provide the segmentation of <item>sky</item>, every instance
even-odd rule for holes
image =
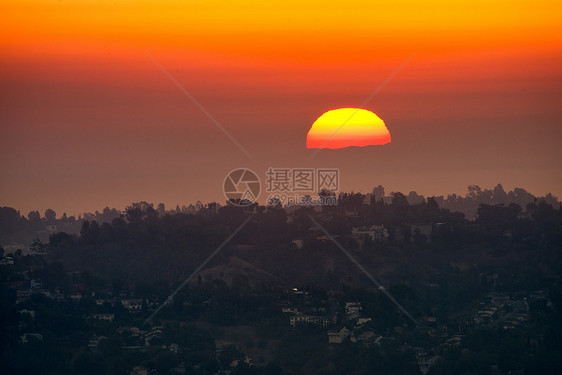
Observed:
[[[232,168],[250,168],[263,178],[268,167],[286,168],[309,167],[340,168],[340,190],[368,192],[381,183],[387,191],[416,192],[427,196],[451,193],[464,194],[469,183],[491,188],[501,182],[506,189],[522,187],[538,196],[549,192],[562,197],[562,69],[562,4],[558,1],[325,1],[183,1],[161,0],[120,1],[90,0],[0,0],[0,206],[12,206],[25,215],[31,210],[54,209],[59,215],[99,210],[107,206],[121,208],[134,201],[163,202],[168,208],[199,201],[224,201],[222,182]],[[383,119],[393,138],[388,145],[318,151],[306,149],[306,135],[313,122],[327,110],[361,106]],[[188,96],[192,97],[215,119],[215,124]],[[230,134],[249,156],[225,135],[216,123]]]

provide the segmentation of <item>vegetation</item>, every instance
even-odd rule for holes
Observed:
[[[250,206],[246,207],[207,205],[192,213],[158,212],[149,205],[137,204],[108,221],[82,220],[79,233],[54,232],[46,242],[34,241],[31,255],[1,249],[0,282],[0,360],[5,374],[127,374],[140,365],[156,374],[213,374],[228,370],[235,374],[419,374],[422,369],[430,374],[491,374],[495,373],[558,374],[562,368],[561,279],[562,210],[544,201],[532,201],[522,208],[518,203],[480,204],[475,220],[467,220],[464,214],[440,207],[438,199],[430,198],[411,204],[405,195],[396,192],[390,201],[353,193],[339,196],[338,206],[290,208]],[[311,214],[362,264],[419,323],[414,326],[397,308],[310,220]],[[252,218],[216,257],[150,321],[145,320],[248,216]],[[24,224],[18,214],[3,208],[3,236],[9,236],[36,220],[57,220],[53,212],[42,219],[33,212]],[[328,343],[327,331],[352,328],[354,338],[367,331],[380,338],[377,343],[354,342],[347,336],[340,345]],[[327,324],[289,324],[289,315],[281,310],[284,305],[327,320]],[[352,234],[354,227],[385,228],[389,237],[379,238]],[[364,323],[358,324],[345,308],[347,301],[359,302]],[[505,325],[516,317],[521,318],[515,327]],[[481,311],[487,317],[475,323]]]

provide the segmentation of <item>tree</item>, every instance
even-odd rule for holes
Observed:
[[[40,221],[41,219],[39,211],[30,211],[27,216],[29,221],[32,222],[36,221]]]
[[[393,206],[409,206],[408,201],[404,194],[400,193],[401,192],[397,192],[393,194],[392,203]]]
[[[507,201],[507,194],[504,190],[501,184],[498,184],[493,190],[493,199],[495,203],[500,203],[505,204]]]
[[[0,207],[0,237],[14,233],[21,229],[23,225],[19,213],[14,209],[10,207]]]
[[[469,185],[468,188],[468,192],[466,196],[469,199],[474,200],[478,200],[480,197],[482,193],[482,189],[477,185]]]
[[[45,218],[48,224],[52,224],[56,222],[56,212],[50,208],[45,211]]]

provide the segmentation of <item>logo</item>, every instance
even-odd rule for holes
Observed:
[[[261,186],[259,178],[254,172],[249,169],[244,168],[240,168],[231,171],[226,177],[223,184],[223,191],[228,201],[232,204],[238,206],[246,206],[255,202],[260,194]]]

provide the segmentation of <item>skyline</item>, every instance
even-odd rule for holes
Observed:
[[[31,1],[5,1],[1,6],[0,72],[0,147],[0,205],[13,207],[24,212],[49,208],[73,214],[126,205],[135,201],[164,202],[167,207],[195,202],[224,201],[221,183],[229,171],[242,167],[253,169],[263,179],[267,167],[328,167],[342,170],[340,191],[368,191],[382,183],[388,191],[417,192],[424,195],[464,194],[469,183],[491,188],[500,182],[507,191],[519,186],[536,195],[562,195],[560,136],[562,63],[561,5],[554,2],[461,2],[453,4],[404,2],[353,2],[344,6],[314,2],[303,5],[296,3],[223,2],[219,8],[204,2],[133,2],[85,1],[79,4]],[[335,108],[358,107],[409,56],[415,55],[364,107],[383,119],[393,137],[390,145],[317,152],[306,149],[306,133],[322,113]],[[145,53],[152,55],[253,157],[250,161],[157,67]]]

